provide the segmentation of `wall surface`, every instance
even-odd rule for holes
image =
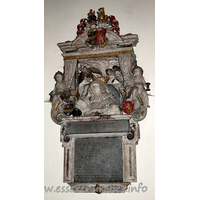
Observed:
[[[59,126],[57,125],[51,120],[50,115],[51,104],[48,102],[49,98],[49,93],[54,87],[55,82],[53,78],[54,75],[58,70],[63,71],[63,59],[57,43],[75,39],[76,35],[76,28],[82,18],[86,18],[90,8],[96,11],[101,7],[104,7],[106,15],[114,15],[119,22],[120,30],[120,34],[123,35],[128,33],[139,34],[139,43],[134,49],[135,53],[137,57],[138,65],[144,69],[144,76],[147,82],[151,82],[151,94],[155,95],[155,58],[154,60],[155,52],[154,9],[155,7],[154,0],[123,0],[125,1],[117,0],[113,1],[103,0],[99,1],[93,0],[77,0],[73,1],[67,0],[45,0],[44,3],[44,49],[44,98],[45,102],[44,109],[44,128],[44,142],[44,186],[54,187],[53,191],[44,193],[45,200],[84,199],[90,200],[95,199],[126,199],[149,200],[154,200],[155,196],[155,178],[154,167],[155,159],[154,155],[155,145],[155,138],[154,129],[155,125],[154,106],[154,97],[150,97],[150,107],[147,116],[140,124],[141,138],[137,147],[137,173],[138,179],[137,183],[132,183],[131,187],[138,187],[140,185],[148,187],[147,191],[143,192],[141,188],[139,192],[134,191],[123,194],[103,194],[99,195],[95,194],[76,194],[65,191],[66,192],[53,192],[58,186],[63,187],[68,185],[63,183],[63,152],[64,150],[59,140]]]

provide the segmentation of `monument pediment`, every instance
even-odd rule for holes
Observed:
[[[98,18],[96,17],[95,12],[91,9],[89,13],[88,14],[88,18],[84,18],[80,20],[80,24],[77,27],[77,37],[72,41],[68,41],[60,43],[58,43],[59,48],[60,48],[63,53],[77,52],[94,50],[108,49],[112,49],[124,47],[135,47],[138,42],[138,35],[136,34],[131,34],[131,33],[124,35],[120,35],[120,32],[119,23],[113,15],[108,16],[106,15],[105,14],[104,8],[100,8],[98,14]]]
[[[138,41],[138,35],[136,34],[128,34],[120,36],[110,30],[107,30],[106,37],[108,38],[108,42],[106,46],[103,47],[103,49],[110,49],[110,50],[114,49],[118,49],[126,47],[133,47],[137,45]],[[73,41],[69,41],[61,43],[58,43],[59,48],[60,48],[63,53],[77,52],[86,51],[90,51],[94,50],[90,48],[86,45],[85,41],[88,39],[88,35],[87,32],[85,32],[79,36]],[[101,50],[101,48],[100,48],[97,50],[95,51]]]

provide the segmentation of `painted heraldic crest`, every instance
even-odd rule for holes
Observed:
[[[91,48],[100,47],[104,47],[107,43],[108,42],[108,38],[106,36],[106,29],[102,28],[100,29],[93,29],[88,31],[88,38],[85,42],[87,46]]]
[[[123,112],[127,113],[125,114],[130,114],[134,109],[134,102],[132,101],[123,101]]]

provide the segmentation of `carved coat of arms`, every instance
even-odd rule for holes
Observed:
[[[98,47],[102,47],[106,45],[108,41],[108,38],[106,36],[106,29],[102,28],[98,29],[95,29],[88,31],[88,38],[85,42],[88,47],[93,48]]]

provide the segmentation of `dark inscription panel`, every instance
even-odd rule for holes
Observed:
[[[107,133],[124,132],[128,132],[129,128],[129,121],[127,120],[101,120],[99,121],[91,121],[73,122],[67,122],[66,125],[66,129],[68,134],[72,134],[97,133]]]
[[[79,183],[88,182],[123,182],[123,176],[122,153],[122,141],[121,137],[113,137],[109,138],[75,138],[75,150],[74,173],[74,182],[81,182]]]

